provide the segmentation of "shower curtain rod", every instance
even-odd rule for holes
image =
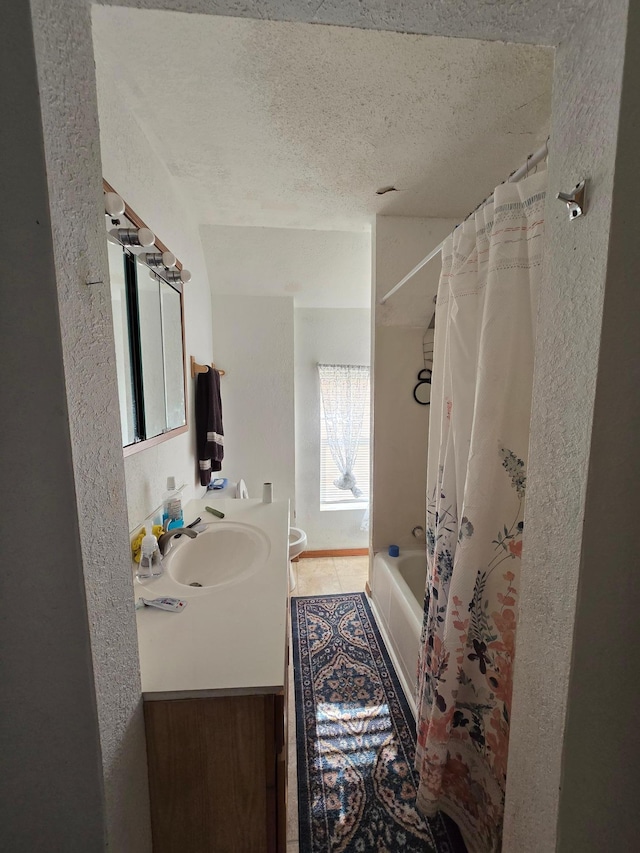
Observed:
[[[503,183],[512,182],[516,182],[528,175],[529,170],[536,166],[548,156],[548,149],[549,137],[546,141],[539,149],[529,156],[524,164],[512,173]],[[427,264],[441,252],[445,241],[444,240],[436,247],[424,258],[396,285],[379,300],[382,305],[418,272]],[[485,204],[489,202],[493,197],[493,193],[485,199],[472,211],[467,216],[463,221],[466,221],[474,213]]]

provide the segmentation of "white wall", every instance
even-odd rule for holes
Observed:
[[[455,221],[400,217],[377,216],[374,230],[373,257],[374,276],[373,313],[374,320],[373,487],[371,542],[374,551],[385,550],[391,543],[406,547],[424,547],[424,539],[416,540],[410,533],[415,526],[425,527],[426,507],[426,468],[428,441],[429,407],[420,405],[412,398],[418,372],[424,368],[423,338],[434,312],[433,298],[437,291],[441,262],[436,259],[420,271],[383,305],[378,301],[394,286],[436,245],[454,228]]]
[[[309,550],[318,550],[368,547],[368,532],[360,530],[364,510],[319,511],[320,481],[320,427],[321,407],[317,363],[370,364],[370,309],[345,309],[295,308],[295,438],[296,460],[296,525],[306,531]]]
[[[370,292],[370,230],[346,231],[290,228],[206,225],[200,229],[214,294],[257,296],[290,296],[294,298],[296,307],[315,308],[335,307],[368,308]]]
[[[146,136],[127,104],[126,81],[117,79],[117,70],[111,67],[108,56],[96,53],[96,66],[102,164],[104,176],[154,232],[192,273],[192,280],[184,288],[186,366],[191,354],[201,363],[211,362],[211,298],[206,266],[197,225],[191,218],[189,209],[176,190],[172,177],[154,149],[153,140]],[[188,500],[202,493],[197,469],[195,443],[194,398],[195,384],[188,375],[187,419],[190,431],[165,442],[127,457],[125,463],[129,530],[138,525],[159,505],[166,487],[167,476],[174,475],[178,485],[187,484],[183,499]]]
[[[374,551],[385,550],[391,543],[407,548],[424,546],[424,537],[417,540],[410,533],[415,526],[425,527],[426,505],[426,474],[429,420],[429,406],[418,405],[412,397],[419,370],[423,368],[422,344],[424,329],[420,327],[377,326],[375,332],[374,438],[374,485],[372,543]]]
[[[457,220],[390,216],[377,216],[373,232],[372,256],[375,303],[374,321],[376,326],[428,326],[434,312],[433,297],[437,294],[441,265],[438,257],[424,267],[385,303],[381,305],[379,300],[424,258],[428,252],[444,239],[455,227]]]
[[[295,500],[294,405],[294,317],[293,300],[288,297],[214,296],[212,310],[214,358],[217,365],[227,372],[222,379],[222,400],[225,441],[225,455],[221,475],[235,481],[242,477],[246,482],[251,498],[261,497],[263,482],[273,482],[274,498]]]

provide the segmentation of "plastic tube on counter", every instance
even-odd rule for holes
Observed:
[[[205,510],[210,513],[219,518],[223,519],[225,516],[225,514],[219,510],[209,506],[205,506]]]
[[[164,597],[153,599],[147,599],[140,597],[136,605],[136,609],[139,609],[143,607],[152,607],[173,612],[180,612],[187,606],[187,602],[180,599],[168,597]]]

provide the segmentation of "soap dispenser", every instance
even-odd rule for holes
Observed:
[[[139,567],[137,574],[138,579],[147,579],[153,577],[157,577],[162,574],[163,568],[157,538],[153,535],[145,535],[141,544],[141,555]]]

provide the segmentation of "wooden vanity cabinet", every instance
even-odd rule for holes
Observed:
[[[286,796],[287,762],[285,685],[281,692],[219,695],[196,698],[145,701],[144,705],[154,853],[284,853],[286,846]]]

